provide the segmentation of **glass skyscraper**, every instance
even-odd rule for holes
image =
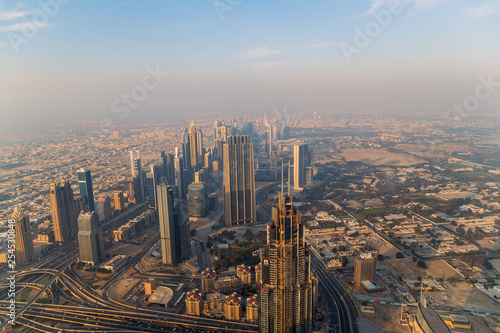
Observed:
[[[89,212],[95,211],[95,204],[94,200],[92,183],[90,170],[86,168],[82,168],[77,171],[78,177],[78,181],[79,185],[80,195],[84,200],[85,210]]]

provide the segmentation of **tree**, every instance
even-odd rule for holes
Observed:
[[[377,261],[384,261],[385,257],[383,256],[385,255],[379,254],[377,256]]]
[[[421,260],[419,260],[417,264],[418,267],[421,268],[427,268],[427,266],[425,262]]]
[[[191,237],[194,237],[196,234],[196,229],[191,229],[190,232]]]
[[[396,253],[396,259],[402,259],[404,258],[404,254],[403,253],[399,251],[399,252]]]

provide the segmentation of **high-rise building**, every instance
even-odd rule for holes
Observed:
[[[144,181],[144,177],[142,168],[141,157],[140,151],[135,151],[134,155],[134,151],[130,151],[132,177],[137,184],[138,190],[135,196],[138,200],[142,200],[144,197],[145,190]]]
[[[205,217],[207,212],[208,196],[208,189],[205,184],[206,183],[200,182],[192,182],[188,187],[188,198],[189,212],[189,216],[198,217]]]
[[[265,116],[264,122],[265,128],[265,153],[269,155],[271,155],[271,154],[273,150],[272,138],[273,132],[273,128],[271,124],[267,119],[266,114]]]
[[[192,166],[193,172],[198,170],[198,145],[197,134],[197,130],[194,124],[194,122],[192,122],[189,129],[190,154],[191,168]]]
[[[55,241],[58,242],[64,242],[77,235],[78,230],[77,217],[77,212],[75,206],[75,201],[73,191],[69,182],[67,181],[63,181],[65,182],[52,184],[49,193]]]
[[[213,133],[214,145],[216,141],[216,140],[220,138],[221,138],[221,127],[222,123],[219,121],[215,121],[213,129]]]
[[[91,171],[86,168],[80,168],[77,173],[79,186],[80,194],[84,201],[85,211],[95,211],[95,204],[94,200],[92,182],[91,175]]]
[[[161,170],[161,166],[158,164],[150,164],[150,170],[146,172],[145,193],[145,197],[148,201],[150,207],[156,208],[157,197],[156,192],[156,187],[159,182]]]
[[[203,165],[204,161],[203,160],[204,155],[203,140],[203,135],[201,129],[197,129],[196,133],[196,137],[197,157],[197,164],[200,165],[198,166]]]
[[[375,259],[371,253],[361,253],[359,256],[355,258],[354,275],[354,283],[356,289],[362,289],[362,281],[373,281],[375,272]]]
[[[166,154],[165,151],[159,151],[155,154],[157,154],[157,160],[160,165],[160,175],[161,177],[165,177],[169,185],[173,186],[175,183],[175,172],[174,155],[169,153]]]
[[[124,210],[125,208],[124,198],[123,193],[122,191],[115,191],[113,192],[114,204],[114,209],[117,210]]]
[[[178,262],[181,254],[179,253],[180,244],[176,244],[180,242],[179,217],[174,217],[174,203],[173,192],[171,188],[167,183],[165,179],[162,178],[157,186],[158,210],[162,258],[163,264],[171,267],[175,266]]]
[[[78,242],[80,257],[80,261],[89,265],[96,265],[103,261],[105,257],[103,236],[99,224],[99,216],[94,212],[84,212],[82,211],[78,218],[78,225],[79,229],[78,234]]]
[[[139,180],[140,179],[131,177],[127,179],[127,188],[128,202],[131,203],[138,203],[140,200],[140,187]]]
[[[312,175],[307,176],[307,172],[312,173],[311,162],[311,152],[307,144],[299,144],[294,146],[294,161],[293,170],[294,188],[302,188],[305,186],[310,185]],[[310,180],[308,185],[307,180]]]
[[[186,170],[185,163],[185,158],[178,155],[178,149],[176,149],[176,156],[174,160],[175,170],[175,183],[177,187],[177,191],[178,197],[183,199],[187,198],[187,183],[189,176],[189,172],[187,168]]]
[[[253,145],[248,136],[229,136],[224,147],[224,166],[223,173],[224,195],[224,220],[226,225],[240,224],[245,223],[255,222],[257,218],[256,213],[255,190],[254,158],[253,153]]]
[[[259,332],[267,333],[272,332],[303,332],[308,333],[312,332],[312,310],[313,296],[310,265],[310,257],[305,239],[305,228],[301,223],[300,212],[293,208],[292,197],[280,195],[278,208],[274,207],[272,211],[273,224],[267,226],[267,243],[261,257],[262,281],[259,292],[260,314]]]
[[[221,138],[223,142],[223,143],[227,142],[228,132],[227,126],[226,126],[224,121],[223,120],[220,130],[221,134]]]
[[[21,264],[26,263],[33,259],[35,255],[29,217],[19,210],[17,206],[16,206],[12,215],[11,219],[14,220],[15,236],[15,258],[16,264]]]
[[[103,196],[105,197],[100,197],[97,199],[96,208],[96,212],[98,215],[101,222],[107,221],[112,215],[111,200],[112,199],[108,196]]]

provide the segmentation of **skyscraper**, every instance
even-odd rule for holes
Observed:
[[[197,150],[197,162],[198,166],[202,166],[204,161],[203,160],[204,155],[203,140],[203,135],[201,129],[197,129],[196,134],[196,138],[197,146],[196,144]]]
[[[51,210],[54,232],[55,241],[60,242],[64,242],[77,235],[78,230],[77,217],[77,212],[75,206],[75,201],[73,191],[69,182],[65,180],[62,184],[56,183],[51,185],[49,195],[51,206]]]
[[[221,138],[224,144],[227,140],[228,135],[227,126],[225,124],[224,120],[220,128],[221,136]]]
[[[17,206],[16,206],[12,215],[11,219],[14,220],[15,232],[15,258],[16,264],[26,263],[33,259],[35,255],[29,217],[19,210]]]
[[[193,176],[193,169],[191,165],[191,151],[190,138],[187,129],[183,132],[182,139],[181,147],[182,149],[182,155],[184,162],[184,170],[186,170],[185,176],[187,177],[185,181],[186,181],[188,185],[190,183]]]
[[[355,258],[354,275],[354,281],[356,289],[362,289],[362,281],[373,281],[375,273],[375,259],[370,252],[366,253],[362,253],[357,257]]]
[[[264,121],[265,127],[265,150],[266,154],[270,155],[272,153],[273,147],[272,142],[273,128],[270,122],[268,121],[266,115]]]
[[[130,151],[132,177],[137,184],[139,192],[140,193],[135,193],[136,198],[140,199],[141,201],[144,197],[145,188],[144,183],[144,178],[141,161],[141,156],[140,151],[135,151],[135,157],[134,155],[134,151]]]
[[[145,192],[145,197],[149,202],[149,206],[156,209],[157,196],[156,193],[156,187],[159,182],[161,170],[161,166],[158,164],[150,164],[150,170],[146,173]]]
[[[231,136],[227,138],[227,142],[224,146],[224,166],[223,173],[224,195],[224,220],[226,225],[256,222],[255,185],[253,146],[248,136]]]
[[[122,191],[115,191],[113,192],[114,202],[114,209],[117,210],[124,210],[125,208],[124,198],[123,193]]]
[[[189,216],[196,217],[205,217],[207,212],[208,200],[208,190],[204,182],[192,182],[188,187],[188,198],[189,212]]]
[[[294,171],[293,169],[294,188],[301,188],[305,186],[310,184],[312,177],[311,175],[307,175],[308,172],[312,174],[311,161],[311,152],[307,144],[299,144],[294,146]]]
[[[108,196],[102,196],[104,197],[100,197],[97,199],[96,208],[96,212],[98,215],[101,222],[107,221],[112,215],[111,202],[111,198]]]
[[[78,218],[78,242],[80,257],[80,261],[86,264],[92,265],[96,265],[103,261],[105,256],[103,236],[99,224],[99,216],[94,212],[84,212],[82,211]]]
[[[188,176],[189,172],[186,168],[185,158],[178,155],[178,148],[176,148],[176,152],[174,160],[175,170],[175,185],[177,186],[177,190],[178,198],[186,199],[187,194],[187,185],[189,174]]]
[[[267,243],[264,247],[261,259],[262,279],[259,292],[260,314],[259,332],[265,333],[290,332],[303,332],[308,333],[312,332],[312,310],[313,296],[310,266],[310,258],[305,239],[305,228],[301,223],[300,212],[293,208],[292,197],[280,195],[278,208],[274,207],[272,211],[273,224],[267,226]]]
[[[194,122],[192,122],[189,129],[190,154],[190,158],[191,164],[193,171],[194,172],[198,170],[198,145],[197,134],[197,130],[194,124]]]
[[[84,201],[85,211],[95,211],[95,204],[94,200],[92,182],[91,175],[91,171],[87,168],[80,168],[77,173],[79,186],[80,194]]]
[[[167,183],[165,179],[161,179],[159,185],[157,185],[158,209],[162,259],[164,265],[172,267],[177,264],[181,254],[179,253],[180,244],[176,244],[180,241],[180,235],[178,222],[178,218],[174,218],[174,203],[173,192],[171,188]]]

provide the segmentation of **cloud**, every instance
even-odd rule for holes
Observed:
[[[480,18],[488,16],[493,14],[498,10],[500,9],[500,1],[495,1],[497,2],[491,2],[482,6],[475,7],[466,9],[463,11],[465,15],[470,16],[476,18]]]
[[[0,47],[7,47],[10,46],[6,43],[4,43],[0,42]]]
[[[337,46],[341,44],[341,43],[328,42],[324,42],[322,43],[317,43],[308,45],[304,45],[300,47],[302,48],[321,48]]]
[[[14,11],[6,11],[4,12],[0,12],[0,21],[8,21],[15,20],[19,18],[25,17],[30,12]]]
[[[432,9],[438,5],[447,0],[399,0],[399,4],[402,6],[409,6],[408,11],[408,15],[410,16],[426,12]],[[356,18],[360,18],[373,13],[380,9],[385,8],[389,6],[389,4],[393,3],[393,0],[370,0],[371,6],[366,12]]]
[[[250,59],[257,58],[274,54],[278,54],[283,52],[281,51],[268,49],[267,46],[262,46],[251,49],[248,50],[248,51],[241,54],[239,56],[240,59]]]
[[[33,23],[29,22],[25,22],[23,23],[19,23],[8,25],[4,25],[0,26],[0,32],[6,32],[19,31],[25,29],[31,29],[33,25]],[[36,25],[36,28],[39,29],[49,25],[50,24],[40,24],[40,23]]]
[[[253,66],[252,71],[256,71],[260,70],[264,68],[280,66],[285,64],[285,62],[268,62],[264,63],[260,63]]]

